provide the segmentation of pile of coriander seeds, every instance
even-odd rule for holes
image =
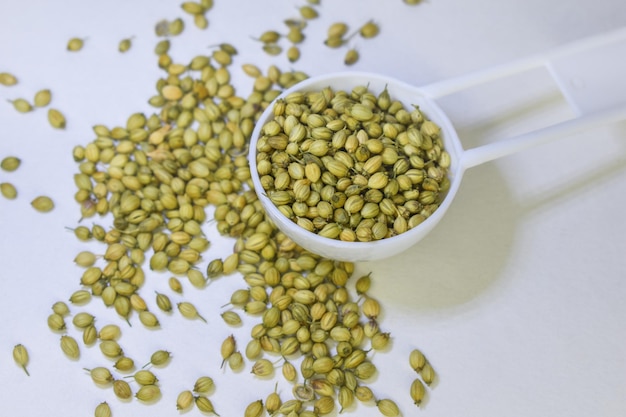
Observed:
[[[435,211],[450,185],[447,171],[450,165],[450,155],[444,150],[440,127],[426,118],[419,108],[407,110],[402,103],[391,98],[386,88],[376,95],[365,86],[359,86],[349,91],[335,91],[329,87],[313,92],[293,92],[275,102],[272,119],[264,124],[257,146],[256,164],[261,183],[269,198],[285,216],[307,230],[325,237],[351,242],[367,242],[391,237],[405,232],[420,224]]]
[[[155,32],[163,38],[155,49],[162,77],[155,81],[156,93],[145,100],[151,106],[120,118],[118,125],[97,124],[89,141],[74,147],[76,199],[80,219],[76,225],[67,225],[85,246],[73,260],[82,270],[74,292],[52,304],[47,326],[59,339],[59,354],[67,356],[84,379],[121,400],[94,403],[96,417],[124,414],[125,402],[142,403],[165,409],[215,414],[233,401],[233,392],[218,391],[223,370],[237,371],[244,384],[248,377],[267,382],[267,391],[239,395],[241,415],[248,417],[274,414],[306,417],[359,411],[360,402],[388,417],[401,413],[389,393],[368,387],[378,373],[375,354],[391,350],[391,334],[382,327],[381,306],[370,291],[370,276],[354,279],[355,264],[323,258],[305,250],[279,231],[264,213],[253,188],[247,156],[250,136],[260,115],[282,91],[307,78],[307,74],[297,70],[283,71],[273,64],[263,69],[248,62],[236,68],[238,49],[227,43],[216,44],[207,54],[180,61],[170,54],[170,40],[185,29],[180,18],[157,23]],[[346,120],[319,118],[302,113],[293,129],[312,134],[310,139],[336,143],[345,132],[344,154],[356,138],[355,159],[345,175],[359,172],[354,185],[366,185],[381,193],[378,211],[387,210],[388,199],[409,228],[436,208],[437,193],[445,192],[445,157],[436,126],[430,126],[418,110],[406,111],[390,100],[384,124],[380,113],[367,106],[373,100],[379,108],[386,92],[375,98],[364,88],[349,92],[319,92],[331,107],[343,97],[357,103],[345,108]],[[189,376],[187,383],[178,386],[159,375],[163,367],[176,367],[185,356],[184,350],[155,349],[149,358],[135,356],[129,333],[162,332],[161,325],[171,319],[198,320],[199,331],[211,333],[217,319],[234,329],[251,323],[248,337],[228,336],[217,350],[207,353],[217,358],[215,367],[203,366],[204,376]],[[301,168],[282,166],[280,151],[270,157],[277,183],[284,168],[291,178],[319,167],[320,181],[327,180],[347,195],[342,207],[350,224],[358,213],[379,221],[386,212],[371,214],[375,191],[370,192],[359,211],[354,187],[345,183],[342,167],[326,158],[342,159],[340,152],[324,153],[305,139],[296,143],[309,148],[297,156],[308,163]],[[202,304],[185,299],[189,287],[212,292],[211,281],[227,274],[240,281],[240,288],[224,296],[221,317],[210,317]],[[309,198],[301,198],[295,187],[291,211],[323,231],[328,224],[341,224],[339,238],[346,238],[350,228],[326,215],[323,227],[308,205],[307,215],[300,214]],[[181,9],[192,15],[198,29],[205,29],[213,1],[184,2]],[[401,220],[387,221],[387,231],[354,227],[353,240],[378,239],[403,230]],[[232,252],[216,258],[204,232],[210,226],[232,242]],[[284,108],[285,124],[297,107],[311,106],[310,96],[277,103]],[[231,78],[237,70],[255,79],[251,90],[237,91]],[[403,144],[391,168],[387,167],[393,155],[381,134]],[[155,293],[145,283],[169,275],[168,288]],[[91,303],[100,303],[113,313],[105,319],[88,311]],[[405,177],[422,185],[422,202],[405,187]],[[101,363],[86,362],[87,351],[101,353]],[[132,53],[130,37],[121,42],[119,52]],[[26,370],[27,356],[21,350],[15,360]],[[162,401],[162,393],[176,391],[176,401]],[[407,150],[416,146],[423,165]],[[390,183],[397,183],[398,192],[389,195]],[[419,402],[407,386],[404,395]],[[418,147],[412,129],[423,138]],[[386,175],[376,175],[379,161]],[[438,174],[442,179],[427,189]],[[72,54],[90,46],[81,44]]]

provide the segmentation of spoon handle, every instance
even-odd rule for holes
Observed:
[[[615,122],[626,118],[626,27],[615,31],[592,37],[569,44],[547,53],[527,58],[507,64],[424,86],[419,89],[433,100],[493,81],[543,67],[548,71],[564,98],[571,108],[574,115],[571,119],[516,136],[464,151],[460,164],[465,168],[471,167],[570,135],[578,131]]]

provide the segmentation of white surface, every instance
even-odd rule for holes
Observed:
[[[355,276],[372,271],[372,295],[381,301],[385,313],[380,325],[394,336],[392,350],[374,355],[380,373],[370,385],[377,395],[396,399],[405,415],[461,416],[621,416],[626,414],[626,307],[623,301],[626,295],[626,222],[622,221],[626,195],[626,123],[618,123],[584,133],[469,170],[447,216],[425,240],[402,255],[382,262],[359,264]],[[0,180],[15,183],[21,193],[16,201],[0,200],[0,318],[0,371],[4,380],[0,396],[3,414],[85,416],[102,400],[110,402],[115,416],[173,416],[175,396],[202,374],[210,374],[218,383],[211,400],[222,417],[242,415],[246,404],[273,391],[273,382],[255,380],[245,371],[237,374],[219,369],[219,342],[233,332],[243,348],[255,318],[233,331],[217,316],[231,291],[244,285],[236,276],[222,279],[200,292],[187,285],[184,298],[195,303],[210,323],[183,320],[178,316],[162,317],[162,331],[146,332],[139,324],[123,329],[122,345],[139,363],[159,347],[171,350],[175,356],[170,366],[156,371],[162,383],[163,397],[157,404],[120,403],[109,389],[96,388],[82,369],[103,363],[97,347],[85,350],[80,362],[70,362],[59,352],[58,337],[45,326],[51,304],[79,288],[80,271],[71,261],[79,250],[102,247],[80,243],[64,227],[76,227],[80,212],[73,201],[75,165],[71,157],[72,146],[92,141],[92,124],[121,125],[132,111],[151,111],[146,103],[161,72],[155,65],[153,24],[160,19],[183,15],[176,2],[138,0],[98,2],[4,1],[0,18],[0,70],[17,74],[21,84],[9,89],[0,86],[0,156],[15,154],[24,162],[15,174],[0,173]],[[362,60],[351,69],[384,73],[419,86],[545,51],[564,43],[626,25],[626,4],[613,0],[589,2],[554,1],[432,0],[411,9],[399,0],[323,2],[320,19],[310,23],[300,63],[291,66],[284,58],[269,59],[249,37],[281,26],[284,19],[295,16],[299,1],[268,2],[221,0],[209,14],[210,28],[202,33],[189,22],[185,34],[173,40],[173,57],[184,63],[216,42],[231,42],[241,50],[234,67],[246,62],[305,70],[310,76],[343,69],[343,52],[328,50],[320,44],[330,23],[343,20],[355,27],[374,17],[383,27],[379,38],[356,42]],[[483,103],[476,91],[444,105],[468,145],[484,143],[529,127],[521,116],[532,115],[531,125],[547,114],[561,116],[560,110],[520,111],[508,101],[506,88],[485,89],[498,105]],[[407,394],[413,376],[406,361],[412,347],[422,348],[441,377],[423,410],[415,410]],[[18,115],[4,99],[28,97],[44,86],[53,89],[53,104],[68,115],[68,131],[54,132],[47,124],[44,111]],[[21,342],[31,351],[30,378],[12,362],[11,348]],[[58,207],[46,216],[33,211],[27,203],[39,193],[52,194]],[[213,244],[206,260],[230,253],[231,242],[222,240],[208,227]],[[99,325],[120,320],[94,302],[78,310],[95,312]],[[71,36],[88,36],[86,48],[76,55],[65,52],[65,44]],[[166,276],[154,276],[143,292],[147,300],[152,288],[166,290]],[[133,48],[123,56],[116,51],[118,41],[135,35]],[[360,404],[349,411],[356,416],[377,416],[377,409]],[[248,93],[251,81],[240,74],[236,76],[240,94]],[[282,398],[289,398],[290,389],[279,376]]]

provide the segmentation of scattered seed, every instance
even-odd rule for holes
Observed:
[[[75,52],[79,51],[83,48],[84,44],[84,40],[76,37],[70,39],[67,44],[67,50],[70,51]]]
[[[13,350],[13,357],[16,363],[23,368],[24,372],[29,376],[30,375],[26,367],[29,361],[29,355],[25,347],[21,344],[17,344]]]
[[[3,73],[0,73],[0,85],[9,86],[17,85],[18,81],[16,77],[13,74],[5,72],[1,72]]]

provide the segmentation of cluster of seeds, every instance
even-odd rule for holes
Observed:
[[[327,88],[317,92],[295,92],[277,101],[273,109],[273,118],[265,123],[257,145],[257,167],[261,183],[269,198],[285,216],[307,230],[325,237],[347,241],[369,241],[382,239],[403,233],[421,223],[436,210],[443,195],[449,187],[449,180],[446,174],[450,163],[450,155],[444,150],[439,126],[427,119],[418,107],[408,112],[401,102],[391,99],[386,89],[376,96],[363,85],[348,92]]]
[[[37,196],[31,202],[31,206],[36,210],[40,212],[50,212],[54,207],[54,202],[49,196]],[[0,168],[6,172],[12,172],[18,169],[21,164],[21,159],[14,156],[6,156],[0,163]],[[16,187],[12,183],[6,182],[0,182],[0,193],[5,198],[11,200],[16,199],[18,194]]]
[[[419,349],[413,349],[409,356],[409,363],[412,369],[419,374],[421,378],[416,378],[412,383],[410,389],[410,396],[416,406],[419,406],[422,402],[426,394],[425,384],[429,387],[434,382],[436,375],[432,366]]]
[[[298,45],[304,41],[305,37],[303,32],[307,25],[307,20],[315,19],[319,16],[318,12],[313,6],[319,4],[319,1],[308,0],[309,5],[299,7],[299,17],[287,19],[284,22],[288,30],[287,34],[284,35],[274,30],[268,30],[262,33],[257,40],[263,44],[263,51],[272,56],[280,55],[283,51],[283,47],[279,43],[280,39],[284,38],[288,40],[289,46],[286,51],[286,56],[291,63],[296,62],[300,57],[300,50]]]
[[[80,241],[100,241],[104,246],[101,256],[85,249],[73,261],[83,269],[78,288],[68,299],[73,307],[85,306],[96,297],[129,323],[135,316],[144,327],[159,330],[161,317],[171,312],[175,303],[181,317],[205,321],[194,304],[182,299],[181,276],[199,290],[221,275],[241,274],[246,287],[234,291],[221,317],[228,326],[241,326],[242,320],[234,308],[259,321],[250,329],[250,338],[241,352],[232,334],[223,341],[220,351],[223,362],[236,371],[248,366],[255,378],[272,380],[279,366],[284,380],[292,386],[292,398],[281,398],[276,389],[263,400],[255,400],[246,407],[244,417],[258,417],[264,413],[312,417],[353,408],[355,400],[376,405],[384,416],[399,416],[398,406],[388,398],[377,399],[367,384],[378,373],[369,352],[386,351],[391,337],[380,328],[381,305],[369,293],[371,279],[369,274],[356,280],[356,299],[346,287],[355,267],[352,263],[324,259],[299,247],[268,220],[253,189],[247,157],[250,136],[261,112],[285,89],[308,77],[300,71],[283,72],[273,65],[264,73],[255,64],[242,65],[243,72],[254,78],[253,91],[245,97],[236,94],[229,68],[237,51],[231,44],[219,44],[210,56],[196,56],[188,63],[175,63],[169,54],[170,38],[161,40],[154,48],[165,74],[156,84],[157,93],[148,100],[155,113],[133,113],[121,127],[93,126],[94,140],[72,150],[79,171],[74,178],[81,219],[112,216],[110,225],[78,226],[72,230]],[[333,204],[346,197],[323,221],[345,227],[333,211],[344,209],[349,223],[361,212],[345,201],[358,193],[350,185],[370,186],[362,195],[381,206],[406,220],[407,226],[433,210],[436,192],[425,187],[410,195],[403,175],[412,182],[427,183],[439,171],[437,192],[445,190],[445,156],[437,131],[417,109],[409,113],[382,93],[377,99],[364,89],[355,89],[351,95],[326,91],[314,95],[278,102],[275,121],[284,132],[266,132],[271,149],[262,150],[273,168],[266,175],[275,175],[270,191],[276,201],[283,190],[290,195],[291,212],[299,214],[313,193],[327,193],[314,184],[336,187]],[[48,317],[48,327],[60,337],[60,349],[71,360],[80,360],[82,346],[98,345],[103,357],[114,362],[115,374],[105,365],[86,370],[96,385],[110,388],[119,399],[153,403],[161,397],[160,381],[149,367],[167,366],[173,355],[165,349],[155,351],[143,368],[136,370],[135,360],[124,353],[119,325],[98,326],[96,317],[88,311],[71,312],[68,303],[57,301]],[[216,413],[209,396],[214,389],[214,381],[206,375],[178,395],[175,408],[184,412],[194,405],[203,413]],[[233,254],[209,261],[205,271],[198,269],[210,245],[201,229],[211,208],[218,233],[233,239]],[[317,17],[317,9],[307,5],[299,8],[301,19],[288,19],[291,62],[297,59],[306,21]],[[156,292],[152,303],[139,294],[149,273],[168,271],[171,294]],[[205,14],[214,3],[203,0],[180,5],[201,30],[209,26]],[[177,36],[185,29],[183,19],[159,21],[154,30],[159,37]],[[16,362],[26,370],[29,355],[20,344],[13,349]],[[282,35],[268,32],[261,38],[271,54]],[[357,32],[364,38],[376,36],[379,27],[370,21]],[[55,204],[42,196],[32,203],[39,211],[49,211]],[[372,216],[368,208],[362,218],[389,223],[387,211]],[[96,417],[110,417],[111,409],[105,401],[95,408]],[[84,40],[75,37],[68,44],[69,51],[80,51]],[[294,183],[306,177],[310,182],[307,197]],[[1,73],[0,83],[11,86],[18,81],[8,73]],[[325,106],[316,118],[311,109],[317,103],[323,97]],[[347,153],[354,144],[355,159],[350,163],[339,152]],[[66,323],[69,319],[82,338],[70,335]],[[119,42],[120,53],[131,47],[130,38]],[[382,238],[377,227],[371,226],[371,238]],[[286,187],[281,184],[284,171],[292,176]],[[430,193],[433,201],[419,201],[418,195]],[[346,171],[326,157],[350,165]],[[356,227],[355,237],[363,241],[366,234]],[[395,219],[390,226],[401,230],[401,221]],[[310,221],[321,226],[315,215]],[[305,161],[299,168],[291,163]],[[309,204],[308,215],[316,209]]]
[[[331,24],[327,31],[327,37],[323,43],[330,48],[339,48],[347,45],[352,38],[357,35],[364,39],[369,39],[378,35],[380,31],[379,25],[372,21],[368,21],[356,31],[349,35],[348,36],[349,25],[343,22],[338,22]],[[346,53],[344,57],[344,65],[353,65],[359,60],[359,53],[356,48],[352,47]]]
[[[47,107],[50,103],[52,99],[52,92],[48,89],[42,89],[35,93],[32,104],[27,100],[23,98],[18,98],[13,100],[9,100],[15,110],[21,113],[29,113],[33,111],[37,108]],[[66,126],[66,120],[64,115],[57,108],[49,108],[47,113],[48,121],[53,128],[60,129],[64,129]],[[13,79],[9,79],[10,82]]]

